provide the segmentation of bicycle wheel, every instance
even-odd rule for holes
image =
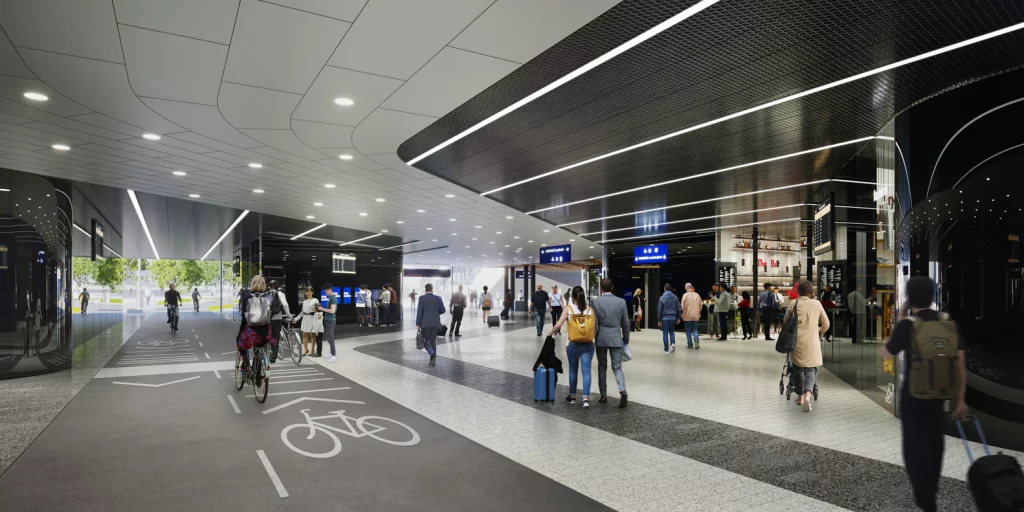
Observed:
[[[243,360],[241,352],[236,352],[236,359],[234,377],[234,383],[237,390],[241,390],[245,384],[245,376],[242,371],[241,368]]]
[[[330,458],[340,453],[342,446],[341,442],[337,435],[326,429],[318,426],[313,425],[314,435],[318,431],[325,433],[329,438],[333,439],[333,448],[325,452],[311,452],[303,450],[299,448],[289,440],[288,433],[294,429],[300,427],[308,429],[310,425],[303,423],[286,426],[281,433],[281,438],[284,444],[293,451],[302,455],[312,458]],[[313,437],[304,436],[308,440]]]
[[[265,403],[269,389],[269,378],[267,375],[267,363],[266,358],[262,350],[255,352],[252,371],[254,372],[253,387],[254,396],[259,403]]]
[[[411,446],[419,443],[420,437],[418,433],[410,427],[396,420],[377,416],[365,416],[357,419],[357,427],[367,435],[379,441],[389,444],[399,446]],[[379,434],[387,432],[389,437],[398,439],[389,439]],[[401,432],[402,429],[408,432]]]
[[[286,337],[291,358],[294,364],[299,365],[301,362],[303,355],[300,337],[295,331],[289,331]]]

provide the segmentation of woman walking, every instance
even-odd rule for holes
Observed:
[[[738,308],[740,312],[743,336],[742,340],[753,339],[753,334],[751,322],[751,301],[750,294],[746,291],[742,291],[742,300],[738,303]]]
[[[798,284],[798,298],[794,300],[786,314],[783,324],[794,314],[798,322],[796,348],[790,355],[792,364],[796,390],[799,395],[796,402],[804,412],[810,412],[817,367],[823,364],[819,336],[830,328],[830,322],[820,302],[814,298],[813,284],[805,279]]]
[[[592,362],[595,351],[594,341],[596,332],[596,318],[593,311],[586,302],[586,293],[581,286],[574,286],[570,294],[572,299],[566,303],[559,320],[548,333],[548,337],[568,321],[568,334],[569,342],[566,349],[569,362],[569,383],[570,393],[566,399],[569,404],[576,404],[577,374],[577,369],[581,370],[583,378],[582,393],[583,408],[590,408],[589,398],[592,379]]]
[[[633,294],[632,303],[633,314],[635,323],[635,331],[639,333],[642,329],[642,323],[644,306],[645,300],[642,296],[642,288],[637,288]]]
[[[314,291],[312,287],[305,288],[305,299],[302,304],[302,313],[301,328],[303,339],[303,348],[305,357],[313,354],[315,349],[315,345],[318,334],[323,332],[323,323],[320,302],[314,298]]]
[[[486,324],[488,320],[489,313],[493,306],[494,300],[492,296],[488,291],[488,286],[483,286],[483,292],[480,294],[479,301],[482,310],[482,314],[483,322]]]

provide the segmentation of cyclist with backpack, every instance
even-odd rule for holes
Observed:
[[[559,319],[547,334],[548,337],[561,328],[563,324],[568,324],[567,328],[569,341],[566,350],[569,363],[569,385],[570,393],[565,399],[571,404],[576,404],[577,374],[577,368],[581,371],[583,379],[582,387],[583,407],[590,408],[589,400],[592,378],[592,363],[595,352],[596,318],[593,309],[588,306],[586,299],[586,293],[581,286],[574,286],[571,291],[571,301],[567,301]]]
[[[277,293],[268,293],[266,281],[263,276],[258,275],[252,278],[250,290],[241,290],[240,295],[240,301],[239,305],[241,313],[240,329],[236,340],[237,346],[243,357],[242,370],[248,370],[249,366],[248,351],[257,345],[271,344],[272,349],[276,351],[277,340],[273,336],[271,327],[272,303],[279,300]]]
[[[953,417],[962,418],[968,413],[965,401],[966,385],[966,348],[963,337],[949,315],[930,309],[934,292],[934,283],[929,277],[915,276],[908,280],[906,288],[909,311],[902,311],[904,317],[894,328],[890,339],[881,350],[882,356],[888,358],[904,352],[903,384],[901,388],[899,405],[902,428],[904,462],[917,505],[927,511],[937,510],[936,499],[943,461],[944,433],[946,427],[945,400],[954,400]]]

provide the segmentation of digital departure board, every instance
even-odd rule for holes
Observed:
[[[333,253],[332,262],[332,273],[349,274],[356,274],[356,258],[354,255],[339,253]]]
[[[813,250],[815,255],[831,251],[833,250],[833,240],[835,232],[834,196],[817,207],[814,215],[813,232],[814,238],[813,243],[814,245]]]

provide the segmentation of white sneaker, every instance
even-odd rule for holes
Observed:
[[[330,356],[328,360],[328,362],[336,362],[337,359],[336,356]]]
[[[664,355],[668,355],[670,352],[667,350],[665,350],[664,353]]]
[[[675,353],[676,348],[675,344],[672,344],[671,347],[671,352]]]

